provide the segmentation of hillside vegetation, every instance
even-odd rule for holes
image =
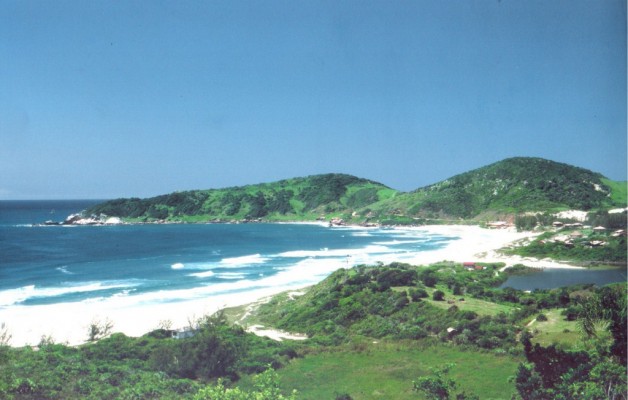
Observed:
[[[413,223],[422,218],[476,218],[484,213],[504,213],[513,214],[526,211],[553,211],[567,209],[591,210],[626,206],[626,182],[612,182],[598,173],[581,168],[538,158],[521,158],[508,159],[452,177],[441,182],[407,193],[399,192],[380,183],[344,174],[328,174],[283,180],[278,182],[219,189],[178,192],[146,199],[135,198],[111,200],[86,210],[88,214],[116,216],[135,221],[169,220],[195,222],[199,221],[262,220],[270,221],[330,219],[337,216],[353,222]]]
[[[401,211],[408,216],[436,217],[441,216],[471,218],[488,211],[512,213],[528,211],[541,211],[567,209],[587,210],[615,206],[626,207],[625,187],[621,193],[623,185],[609,180],[599,174],[585,169],[543,159],[519,157],[509,159],[458,175],[438,183],[422,188],[410,193],[406,193],[373,206],[379,216]]]
[[[511,273],[526,273],[526,267],[521,265],[497,274],[502,265],[486,264],[470,271],[455,263],[441,263],[423,267],[395,263],[339,270],[298,297],[284,295],[260,306],[250,317],[271,326],[308,334],[308,340],[277,342],[248,333],[240,326],[231,324],[224,313],[198,319],[191,326],[193,336],[176,340],[168,329],[158,329],[136,339],[118,333],[74,348],[56,343],[44,336],[37,348],[9,348],[10,336],[4,326],[0,327],[0,399],[193,399],[197,400],[398,399],[626,399],[626,283],[597,287],[587,285],[530,292],[496,288]],[[249,321],[239,316],[240,324]]]
[[[265,219],[270,220],[313,220],[325,215],[334,215],[343,213],[350,209],[362,208],[371,203],[384,200],[395,195],[396,191],[376,182],[343,174],[326,174],[300,178],[295,178],[269,183],[222,189],[177,192],[146,199],[133,198],[112,200],[95,206],[86,211],[90,214],[102,214],[134,219],[153,220],[162,220],[167,219],[189,221]]]

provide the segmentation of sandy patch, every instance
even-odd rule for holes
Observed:
[[[271,339],[276,341],[291,340],[305,340],[308,338],[307,335],[301,334],[290,333],[279,330],[273,329],[268,329],[261,325],[252,325],[245,330],[248,332],[253,333],[258,336],[267,337]]]

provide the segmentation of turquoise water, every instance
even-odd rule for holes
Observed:
[[[412,260],[421,252],[438,249],[459,238],[434,234],[415,229],[331,228],[320,225],[294,224],[186,224],[164,225],[76,226],[37,226],[47,220],[63,221],[67,215],[84,209],[97,201],[0,201],[0,308],[46,304],[119,300],[126,305],[165,303],[279,287],[299,287],[317,283],[337,269],[360,264]],[[604,271],[549,270],[537,274],[510,278],[505,285],[524,290],[550,288],[579,283],[603,284],[627,280],[624,269]]]
[[[194,224],[95,226],[35,226],[47,220],[62,221],[67,215],[80,211],[95,202],[91,201],[24,202],[4,201],[0,203],[0,307],[125,298],[125,304],[172,302],[222,294],[235,293],[278,286],[303,286],[319,282],[336,269],[353,265],[409,259],[418,252],[437,249],[456,239],[414,230],[396,230],[345,228],[331,228],[319,225],[291,224]]]

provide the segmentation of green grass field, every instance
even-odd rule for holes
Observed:
[[[607,179],[603,178],[602,182],[607,185],[611,188],[611,201],[615,204],[620,204],[625,206],[628,196],[628,185],[626,181],[614,181]]]
[[[567,349],[577,350],[581,350],[585,349],[585,343],[579,327],[576,321],[568,321],[561,315],[562,309],[555,309],[551,310],[544,310],[543,313],[548,319],[547,321],[533,321],[527,328],[533,335],[532,343],[538,343],[545,347],[554,344]],[[605,326],[599,332],[599,338],[602,340],[613,340]]]
[[[438,285],[436,288],[427,288],[430,297],[425,299],[424,300],[439,308],[447,309],[455,305],[462,311],[471,311],[475,312],[479,315],[493,316],[503,312],[507,314],[511,312],[514,308],[513,306],[499,304],[479,299],[475,299],[467,296],[461,295],[454,296],[450,290],[445,286]],[[431,296],[435,290],[442,290],[445,294],[445,301],[434,301]],[[459,300],[464,297],[464,301]]]
[[[538,343],[543,346],[548,346],[552,344],[556,344],[571,349],[578,349],[582,348],[581,334],[576,321],[568,321],[561,315],[562,309],[556,309],[552,310],[543,310],[543,314],[549,319],[546,321],[540,321],[536,320],[526,327],[534,336],[532,340],[533,343]]]
[[[283,369],[277,370],[280,376],[282,389],[288,392],[294,389],[299,391],[299,399],[319,400],[324,399],[333,399],[340,394],[349,394],[354,400],[375,399],[422,399],[422,395],[412,390],[412,381],[422,376],[431,374],[430,368],[442,366],[449,363],[456,363],[448,375],[460,385],[460,389],[475,393],[482,399],[509,399],[516,391],[513,383],[509,381],[509,377],[515,375],[517,366],[521,360],[508,356],[498,356],[488,353],[469,351],[437,344],[423,349],[415,344],[383,343],[369,343],[360,346],[359,350],[348,348],[308,355],[303,358],[294,360]]]

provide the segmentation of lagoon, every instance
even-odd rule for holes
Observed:
[[[627,278],[626,266],[622,268],[596,269],[559,269],[547,268],[531,274],[515,276],[509,277],[507,281],[500,286],[503,288],[508,287],[520,290],[551,289],[580,284],[594,284],[600,286],[617,282],[625,282]]]

